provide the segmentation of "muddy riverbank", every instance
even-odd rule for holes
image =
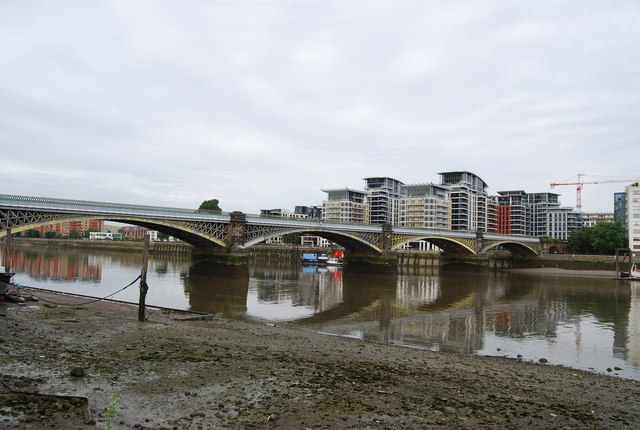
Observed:
[[[87,300],[72,296],[46,293],[43,301],[22,307],[0,301],[0,320],[5,334],[0,340],[1,367],[0,372],[0,428],[92,428],[105,423],[105,413],[116,390],[122,391],[113,428],[193,429],[246,428],[302,429],[339,428],[405,429],[426,428],[469,429],[540,428],[640,428],[640,383],[544,364],[501,358],[463,356],[374,344],[283,327],[235,321],[189,319],[193,314],[149,310],[147,322],[138,323],[136,307],[106,302],[79,304]],[[23,395],[17,392],[71,396],[61,399]]]

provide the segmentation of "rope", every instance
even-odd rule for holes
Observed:
[[[108,299],[109,298],[124,290],[132,285],[142,277],[139,276],[130,283],[124,287],[120,289],[115,292],[101,298],[98,298],[87,302],[79,303],[61,303],[49,300],[39,297],[38,298],[43,301],[52,304],[62,306],[74,306],[91,304],[97,302]],[[16,284],[16,288],[23,288],[24,286]]]

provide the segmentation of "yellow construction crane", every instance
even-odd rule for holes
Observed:
[[[571,185],[576,185],[576,209],[580,212],[582,208],[581,197],[581,190],[585,184],[594,184],[611,183],[626,182],[631,183],[640,181],[640,178],[622,179],[623,178],[615,179],[608,179],[592,181],[583,181],[582,178],[589,175],[579,174],[575,176],[564,181],[565,182],[551,183],[550,186],[552,189],[556,186]],[[574,180],[575,177],[578,180]]]

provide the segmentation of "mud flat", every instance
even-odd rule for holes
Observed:
[[[563,276],[588,277],[605,278],[612,279],[617,277],[618,273],[614,270],[593,270],[571,269],[549,267],[547,268],[517,268],[504,270],[511,273],[528,274]]]
[[[107,302],[82,305],[84,298],[46,293],[43,298],[63,305],[44,302],[23,306],[0,302],[0,320],[4,334],[0,339],[0,399],[0,428],[50,428],[83,429],[105,424],[106,410],[118,389],[122,392],[112,428],[193,429],[319,429],[323,428],[384,429],[508,429],[617,429],[640,428],[640,383],[551,365],[492,357],[463,356],[375,344],[313,333],[287,327],[214,319],[200,319],[192,314],[150,310],[147,322],[137,322],[137,307]]]

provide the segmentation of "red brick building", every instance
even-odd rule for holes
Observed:
[[[34,230],[38,231],[43,238],[46,232],[53,232],[67,237],[71,231],[76,231],[81,234],[85,231],[91,229],[91,230],[102,231],[104,228],[104,220],[80,220],[78,221],[68,221],[34,228]]]

